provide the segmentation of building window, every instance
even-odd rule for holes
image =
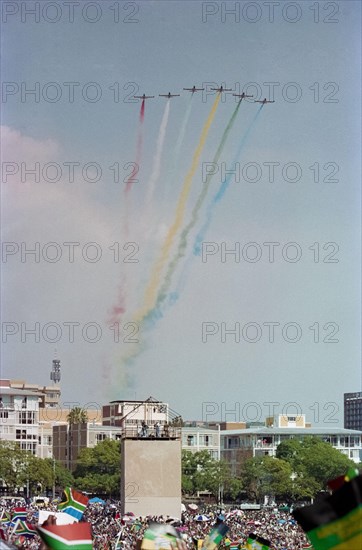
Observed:
[[[36,443],[21,443],[21,449],[24,450],[32,452],[32,454],[36,454]]]
[[[193,446],[194,444],[194,436],[192,435],[188,435],[187,438],[187,445],[189,446]]]
[[[1,410],[0,413],[0,419],[8,419],[8,411],[5,411]]]
[[[35,422],[35,412],[31,411],[25,412],[27,411],[23,411],[18,413],[18,423],[21,424],[34,424]]]

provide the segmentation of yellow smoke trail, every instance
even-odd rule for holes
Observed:
[[[160,277],[164,266],[167,260],[176,235],[182,223],[184,217],[187,199],[191,189],[192,180],[197,169],[200,156],[206,141],[209,130],[213,120],[222,94],[218,93],[213,104],[210,112],[202,130],[198,144],[193,156],[191,167],[185,178],[178,201],[174,221],[168,232],[159,258],[156,262],[153,269],[150,280],[145,292],[144,306],[137,311],[133,317],[132,321],[139,325],[140,330],[142,322],[150,311],[154,308],[157,298],[157,293],[160,282]],[[124,366],[129,365],[132,361],[142,350],[142,344],[139,340],[136,345],[131,347],[121,360],[121,362]]]
[[[142,321],[145,316],[155,305],[157,297],[157,291],[159,286],[161,273],[166,262],[176,235],[182,223],[184,217],[187,199],[191,188],[192,180],[197,169],[200,156],[202,152],[210,127],[215,115],[218,104],[220,100],[221,95],[219,92],[216,97],[209,115],[205,123],[196,149],[193,156],[191,167],[185,178],[176,209],[175,218],[173,223],[169,230],[159,258],[156,263],[153,270],[150,281],[145,292],[145,302],[143,307],[137,316]]]

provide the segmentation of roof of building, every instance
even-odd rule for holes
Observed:
[[[244,435],[309,435],[362,435],[362,431],[342,428],[338,427],[330,428],[323,427],[305,428],[295,428],[261,427],[256,427],[254,428],[250,428],[235,430],[225,430],[221,431],[221,436]]]
[[[3,395],[10,395],[29,396],[35,396],[40,397],[44,395],[42,392],[35,392],[33,391],[14,388],[2,387],[0,387],[0,396]]]
[[[191,426],[182,426],[182,432],[185,432],[193,434],[201,433],[216,434],[219,432],[215,429],[206,427],[198,426],[197,427]]]
[[[152,400],[148,399],[149,400],[118,400],[110,401],[109,404],[122,404],[126,403],[145,404],[164,404],[166,405],[167,403],[157,400],[156,400],[152,398]]]

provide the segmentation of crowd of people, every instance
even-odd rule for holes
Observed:
[[[177,548],[190,550],[201,547],[199,541],[204,540],[214,525],[223,521],[228,527],[228,531],[220,545],[220,549],[226,549],[233,543],[234,548],[237,541],[239,548],[244,548],[249,534],[253,533],[270,541],[270,550],[300,550],[308,547],[308,542],[304,533],[297,523],[288,512],[275,509],[267,509],[242,511],[237,509],[231,510],[212,510],[207,508],[195,510],[186,509],[179,518],[172,518],[165,516],[150,516],[137,518],[132,514],[120,516],[120,503],[115,501],[107,501],[106,503],[88,504],[82,519],[92,525],[93,548],[100,550],[135,550],[139,549],[146,530],[152,522],[166,524],[172,531],[176,530],[182,542]],[[2,526],[3,535],[6,540],[22,549],[42,549],[41,540],[37,535],[29,538],[12,535],[12,526],[3,521]],[[39,511],[35,505],[28,505],[26,509],[27,513],[27,523],[38,524]],[[9,515],[14,504],[0,501],[1,516],[5,510]],[[57,508],[57,504],[51,504],[46,508],[55,514]]]

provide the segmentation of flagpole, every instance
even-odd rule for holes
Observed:
[[[121,529],[121,530],[118,534],[118,536],[115,543],[114,550],[117,550],[119,541],[120,539],[120,537],[122,533],[123,529]]]
[[[53,456],[53,480],[52,497],[54,501],[55,495],[55,459]]]

